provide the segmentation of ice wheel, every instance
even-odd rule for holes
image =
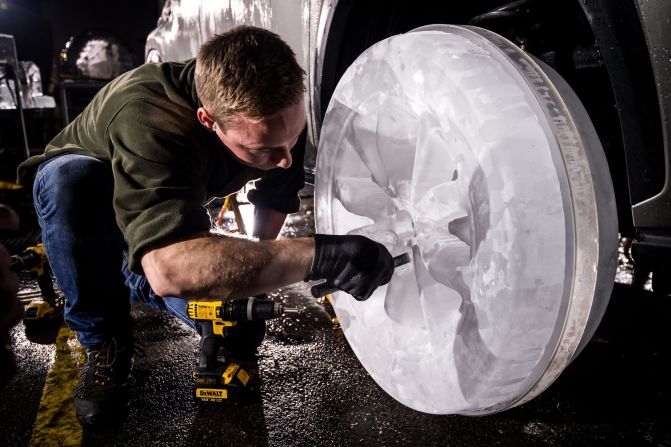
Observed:
[[[551,384],[588,341],[600,320],[611,293],[617,258],[617,224],[612,184],[601,145],[582,105],[567,84],[552,70],[495,33],[473,27],[435,25],[384,40],[365,51],[347,70],[336,88],[324,120],[318,152],[315,199],[317,230],[328,234],[364,234],[386,245],[394,255],[410,251],[414,262],[397,269],[391,281],[364,303],[336,293],[334,307],[348,340],[363,366],[384,390],[405,405],[429,413],[485,414],[503,410],[533,398]]]

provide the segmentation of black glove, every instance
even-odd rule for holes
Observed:
[[[367,300],[379,286],[388,283],[392,276],[394,268],[392,256],[383,245],[363,236],[357,235],[337,235],[315,234],[315,254],[311,268],[304,281],[324,279],[333,286],[348,293],[360,301]]]

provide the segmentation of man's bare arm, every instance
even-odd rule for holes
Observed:
[[[301,281],[305,278],[310,268],[314,254],[314,238],[300,238],[287,240],[251,241],[246,239],[212,234],[208,233],[146,252],[141,261],[146,277],[155,293],[161,296],[172,296],[186,298],[216,298],[229,299],[245,297],[272,290]]]

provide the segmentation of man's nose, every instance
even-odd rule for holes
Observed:
[[[272,162],[279,168],[284,169],[288,169],[292,164],[291,148],[288,146],[282,148],[278,148],[273,155]]]

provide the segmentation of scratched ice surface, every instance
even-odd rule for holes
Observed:
[[[386,245],[394,255],[409,251],[414,261],[397,269],[389,285],[379,288],[367,302],[358,302],[340,293],[335,296],[335,308],[346,336],[363,365],[380,386],[405,405],[430,413],[466,413],[516,400],[533,386],[535,369],[548,349],[555,349],[551,339],[564,291],[566,236],[562,196],[551,151],[555,143],[538,118],[539,106],[519,75],[502,62],[501,55],[472,35],[422,30],[388,39],[367,50],[346,72],[334,94],[321,136],[317,181],[318,232],[364,234]]]

